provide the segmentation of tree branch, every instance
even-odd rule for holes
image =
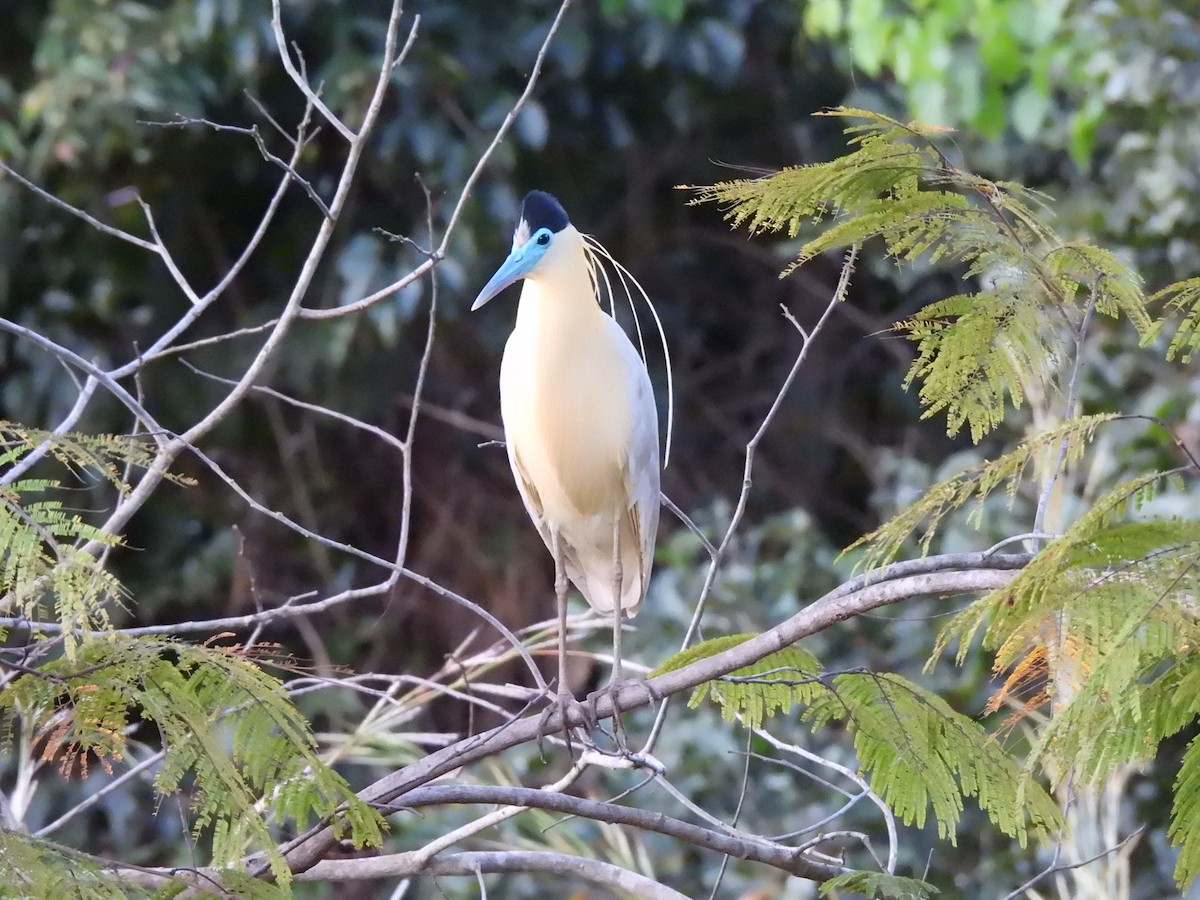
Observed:
[[[621,710],[631,710],[652,703],[651,694],[664,697],[681,692],[748,665],[799,640],[859,614],[914,597],[934,594],[991,591],[1007,585],[1020,567],[1010,557],[994,556],[985,560],[982,554],[963,554],[958,557],[974,557],[975,566],[959,571],[935,571],[887,579],[873,572],[827,594],[781,624],[733,648],[648,681],[598,693],[588,700],[599,719],[612,717],[615,701]],[[540,716],[531,716],[455,743],[381,779],[359,793],[366,802],[387,806],[402,804],[406,794],[435,778],[467,764],[537,738],[542,731],[555,732],[584,725],[582,710],[568,708],[565,724],[556,711],[542,729]],[[279,847],[294,871],[303,871],[319,861],[337,841],[334,831],[327,825],[319,825]],[[851,586],[875,574],[877,582],[851,590]],[[900,565],[911,569],[922,560]],[[255,873],[261,875],[267,870],[263,866]]]

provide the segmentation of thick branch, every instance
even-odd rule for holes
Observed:
[[[536,872],[568,878],[582,879],[648,900],[687,900],[686,896],[652,879],[607,862],[548,851],[477,851],[459,853],[430,860],[420,860],[417,853],[401,853],[372,857],[324,861],[296,877],[295,881],[306,882],[359,881],[418,875],[439,876],[476,876],[483,874],[514,872]],[[210,895],[234,897],[221,888],[221,871],[213,869],[152,869],[115,865],[107,871],[129,884],[149,889],[158,889],[186,885]]]
[[[469,875],[506,872],[536,872],[570,878],[582,879],[649,900],[687,900],[686,896],[650,878],[606,862],[547,851],[493,851],[489,852],[466,852],[436,858],[418,866],[413,864],[410,854],[398,854],[362,859],[327,860],[297,877],[296,881],[334,881],[375,879],[408,875]]]
[[[638,708],[652,702],[645,688],[662,697],[684,691],[750,664],[801,639],[861,613],[918,596],[992,591],[1006,585],[1029,557],[1021,555],[1016,566],[1012,557],[960,554],[960,559],[974,563],[957,572],[933,572],[883,580],[848,591],[845,587],[834,590],[778,626],[731,649],[640,684],[632,684],[596,695],[593,709],[601,719],[612,716],[614,698],[622,710]],[[562,730],[557,713],[542,728],[538,716],[530,716],[451,745],[381,779],[359,793],[365,801],[382,806],[404,805],[405,795],[433,779],[469,763],[537,738],[538,733]],[[280,847],[294,871],[303,871],[318,862],[337,841],[332,828],[318,826]],[[570,726],[584,726],[582,711],[568,708],[567,721]]]
[[[542,809],[614,824],[626,825],[676,838],[704,848],[747,860],[763,863],[804,878],[823,881],[842,873],[839,867],[817,863],[784,846],[716,832],[657,812],[532,788],[476,785],[458,783],[432,785],[415,790],[404,796],[400,804],[404,809],[451,804],[500,804]]]

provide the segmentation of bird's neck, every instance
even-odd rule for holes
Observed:
[[[553,270],[525,280],[518,309],[516,328],[528,332],[538,332],[544,338],[556,336],[565,340],[580,340],[589,330],[602,327],[605,314],[598,304],[588,272],[586,259],[580,249],[579,259],[574,265],[557,267]]]

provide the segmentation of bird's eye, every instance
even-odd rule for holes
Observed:
[[[538,235],[537,239],[537,243],[543,246],[547,245],[550,241],[550,234],[544,231]]]

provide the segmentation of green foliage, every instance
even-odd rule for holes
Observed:
[[[77,644],[76,631],[109,627],[107,605],[121,597],[120,584],[74,541],[94,541],[114,547],[120,540],[86,523],[80,514],[67,510],[59,496],[66,489],[58,480],[25,478],[0,487],[0,591],[9,599],[9,608],[36,622],[43,599],[51,598],[64,633],[66,654],[73,656]],[[123,490],[118,464],[145,465],[154,457],[145,440],[115,435],[56,435],[0,420],[0,466],[13,467],[43,445],[47,455],[80,478],[92,472]]]
[[[303,825],[312,817],[336,817],[336,822],[358,846],[376,846],[381,840],[382,819],[356,796],[343,779],[320,760],[307,721],[291,702],[279,681],[263,671],[254,656],[239,647],[199,646],[174,641],[114,634],[81,641],[73,661],[63,658],[44,665],[38,673],[19,676],[0,697],[0,711],[21,716],[22,727],[47,733],[46,755],[58,759],[64,771],[87,766],[91,755],[107,767],[109,758],[121,758],[131,709],[158,727],[167,755],[154,783],[162,794],[174,793],[188,777],[196,834],[211,832],[214,864],[234,865],[250,847],[266,850],[276,879],[286,884],[291,874],[276,852],[270,825],[290,821]]]
[[[77,646],[76,631],[108,628],[109,620],[105,605],[120,598],[121,589],[115,578],[98,564],[94,557],[68,542],[77,539],[98,540],[111,547],[120,541],[86,524],[78,514],[69,513],[58,499],[29,500],[29,497],[60,486],[56,481],[25,480],[0,488],[0,591],[12,599],[12,607],[31,620],[38,618],[36,611],[45,597],[53,598],[59,622],[66,628],[66,653],[73,655]]]
[[[837,876],[822,883],[819,888],[822,896],[828,896],[838,890],[850,891],[874,898],[885,898],[885,900],[926,900],[933,895],[940,893],[937,888],[921,880],[899,876],[881,872],[861,871],[853,871]]]
[[[791,646],[771,654],[755,663],[737,670],[721,680],[702,683],[693,692],[689,700],[689,708],[697,708],[708,696],[719,704],[726,721],[744,720],[757,727],[777,712],[787,712],[795,705],[811,703],[827,692],[820,682],[821,666],[811,653],[797,646]],[[709,657],[745,642],[753,634],[736,634],[712,639],[692,646],[665,661],[651,673],[651,677],[681,668],[695,661]]]
[[[159,900],[180,895],[188,886],[184,880],[168,881],[153,891],[133,886],[105,860],[85,854],[59,844],[8,829],[0,829],[0,862],[7,878],[4,896],[45,897],[68,897],[72,900],[127,900],[134,897],[152,897]],[[250,900],[278,900],[291,895],[285,888],[232,870],[207,873],[211,878],[238,897]]]
[[[1178,317],[1179,321],[1168,347],[1167,359],[1178,359],[1185,364],[1190,362],[1194,354],[1200,347],[1200,276],[1172,284],[1153,295],[1151,301],[1165,301],[1167,315],[1173,318]]]
[[[862,549],[859,568],[869,570],[892,562],[915,533],[921,532],[918,543],[921,552],[926,553],[946,517],[973,501],[982,509],[982,502],[995,491],[1002,488],[1013,497],[1030,467],[1037,464],[1048,453],[1064,448],[1064,463],[1069,465],[1079,459],[1101,425],[1114,419],[1114,415],[1093,415],[1074,418],[1056,427],[1032,436],[998,458],[975,465],[935,485],[882,526],[854,542],[847,550]]]
[[[960,641],[960,660],[978,627],[985,621],[984,648],[1001,650],[996,662],[1001,668],[1014,664],[1018,657],[1013,636],[1027,634],[1051,614],[1067,613],[1072,621],[1072,635],[1102,653],[1120,645],[1128,629],[1142,627],[1145,616],[1156,609],[1185,621],[1184,612],[1173,602],[1162,602],[1190,589],[1192,579],[1176,571],[1178,553],[1187,554],[1200,540],[1200,522],[1184,520],[1133,522],[1119,520],[1132,504],[1151,495],[1165,476],[1161,473],[1151,473],[1119,485],[1095,501],[1090,510],[1032,560],[1008,585],[984,598],[953,618],[941,632],[935,654],[953,640]]]
[[[1044,393],[1054,390],[1078,320],[1091,308],[1104,315],[1127,318],[1147,342],[1156,330],[1137,276],[1109,252],[1080,242],[1064,242],[1043,221],[1040,198],[1018,185],[989,180],[952,165],[934,142],[940,129],[899,122],[865,110],[838,109],[829,114],[866,120],[845,129],[855,150],[830,162],[793,167],[763,178],[736,180],[698,189],[697,202],[720,202],[733,225],[799,236],[808,221],[830,223],[804,243],[784,275],[820,254],[879,237],[896,261],[958,262],[964,278],[978,278],[974,289],[930,305],[897,325],[919,348],[904,384],[921,383],[919,394],[925,418],[945,412],[950,435],[967,428],[976,443],[1003,421],[1007,402],[1020,407],[1029,388]]]
[[[972,732],[936,697],[891,676],[808,675],[805,719],[817,725],[845,718],[871,781],[907,821],[920,821],[930,806],[943,834],[961,810],[961,797],[975,794],[1001,827],[1022,839],[1007,791],[1019,796],[1042,767],[1055,779],[1103,780],[1116,766],[1147,761],[1160,743],[1200,714],[1193,649],[1200,640],[1194,601],[1199,592],[1200,524],[1193,520],[1146,519],[1136,511],[1175,476],[1149,470],[1100,494],[1008,584],[957,615],[941,633],[930,664],[955,640],[961,663],[979,633],[1005,680],[990,709],[1028,689],[1030,706],[1053,701],[1053,718],[1039,733],[1023,772],[992,744],[972,743]],[[805,238],[790,270],[821,253],[879,238],[898,261],[955,262],[971,289],[926,306],[898,325],[918,347],[905,384],[918,382],[925,417],[945,412],[951,434],[966,428],[977,442],[1030,394],[1052,397],[1083,354],[1083,340],[1094,315],[1128,321],[1144,347],[1154,341],[1164,323],[1177,319],[1165,356],[1188,361],[1200,344],[1200,280],[1188,279],[1147,298],[1138,274],[1113,253],[1080,241],[1062,241],[1045,222],[1041,199],[1016,185],[982,179],[953,165],[936,145],[937,129],[905,124],[870,113],[842,109],[833,114],[866,119],[866,124],[846,129],[856,149],[840,159],[700,189],[698,200],[720,202],[732,224]],[[1027,437],[1013,449],[944,480],[855,545],[867,570],[893,561],[913,540],[924,553],[950,515],[974,503],[974,525],[992,493],[1004,489],[1012,500],[1023,486],[1078,464],[1100,426],[1117,418],[1111,414],[1078,415],[1072,408],[1065,423]],[[1187,837],[1194,832],[1193,761],[1179,780],[1170,836],[1183,850],[1176,876],[1185,882],[1200,872],[1200,852]],[[712,697],[753,720],[742,683],[723,700],[727,684],[708,688]],[[1058,816],[1048,798],[1032,815],[1036,831],[1053,829]],[[957,751],[970,744],[982,768],[965,767]],[[766,694],[771,705],[787,702],[783,694]],[[813,237],[808,221],[828,225]]]
[[[0,831],[0,866],[6,874],[5,892],[14,891],[13,896],[40,897],[62,896],[84,900],[123,900],[130,895],[118,877],[102,869],[102,861],[60,845],[3,827]]]
[[[1041,135],[1054,105],[1051,90],[1059,60],[1078,44],[1067,21],[1067,3],[1041,0],[960,0],[912,5],[892,0],[809,0],[803,22],[809,35],[831,40],[847,48],[851,62],[869,76],[878,77],[886,67],[905,90],[905,97],[912,113],[920,120],[945,124],[967,124],[991,138],[999,137],[1008,125],[1028,141]]]
[[[1176,863],[1174,875],[1180,884],[1190,881],[1200,874],[1200,828],[1195,827],[1200,818],[1200,738],[1194,738],[1189,745],[1175,783],[1175,796],[1168,836],[1180,852]]]
[[[998,828],[1024,845],[1031,834],[1037,838],[1058,829],[1062,821],[1054,801],[1037,784],[1027,783],[1019,766],[977,722],[957,712],[936,695],[895,674],[876,674],[858,670],[834,674],[825,672],[809,652],[791,646],[697,688],[688,704],[693,708],[708,696],[721,706],[725,719],[740,719],[752,727],[761,727],[765,717],[803,705],[802,719],[816,729],[841,721],[853,735],[860,766],[874,788],[903,821],[923,826],[930,807],[941,837],[955,840],[964,797],[974,797]],[[743,643],[751,635],[735,635],[706,641],[666,661],[654,674],[669,671]]]
[[[377,845],[381,839],[382,818],[358,799],[343,779],[319,759],[311,730],[278,681],[259,665],[272,662],[268,652],[129,636],[111,630],[107,606],[122,596],[118,580],[80,545],[91,540],[110,547],[118,542],[65,508],[58,495],[67,489],[58,481],[41,478],[18,480],[0,489],[0,588],[37,630],[43,598],[53,598],[63,648],[61,655],[48,651],[37,668],[15,676],[0,694],[0,714],[8,721],[0,734],[10,744],[19,725],[29,744],[39,743],[44,760],[56,760],[65,776],[97,763],[110,772],[112,761],[124,757],[129,726],[136,721],[153,722],[161,737],[166,756],[154,782],[160,794],[171,794],[187,783],[196,835],[211,834],[213,860],[218,867],[237,865],[249,846],[266,850],[276,881],[286,884],[291,874],[276,852],[272,826],[329,817],[359,845]],[[4,446],[0,464],[13,467],[38,448],[81,481],[94,474],[125,493],[119,466],[149,465],[155,454],[146,440],[110,435],[54,435],[0,422]],[[15,850],[58,865],[40,866],[36,877],[56,878],[77,865],[49,844],[14,843]],[[103,896],[109,882],[101,877],[85,889]]]
[[[18,465],[29,454],[43,445],[49,458],[81,477],[89,473],[99,476],[124,493],[128,490],[120,466],[146,467],[154,461],[156,447],[148,437],[107,434],[88,434],[76,432],[57,434],[42,429],[30,428],[15,422],[0,419],[0,466]],[[185,479],[172,476],[176,483],[187,483]]]
[[[1054,715],[1039,732],[1026,765],[1027,778],[1043,767],[1060,782],[1073,777],[1089,783],[1100,782],[1118,766],[1148,762],[1162,742],[1200,717],[1200,661],[1194,650],[1200,643],[1196,598],[1200,592],[1200,520],[1130,518],[1170,479],[1162,473],[1150,473],[1121,484],[1099,497],[1062,537],[1050,543],[1012,582],[968,607],[944,626],[930,663],[952,642],[958,641],[960,662],[982,628],[982,648],[995,651],[995,669],[1013,671],[998,697],[1008,697],[1032,682],[1043,681],[1042,699],[1055,699]],[[1200,809],[1194,774],[1197,765],[1193,746],[1178,777],[1169,835],[1181,850],[1175,876],[1182,884],[1200,875],[1200,849],[1195,826]]]
[[[69,490],[59,479],[25,478],[0,487],[0,592],[9,598],[10,609],[33,621],[40,620],[39,609],[45,599],[53,600],[57,620],[63,628],[64,647],[69,659],[76,653],[78,632],[109,628],[108,604],[121,600],[122,590],[117,580],[80,546],[80,542],[94,542],[111,547],[120,543],[119,539],[87,523],[79,513],[67,509],[61,496]],[[123,494],[128,489],[123,480],[120,466],[148,466],[154,458],[154,446],[148,439],[119,435],[56,434],[0,420],[0,467],[16,467],[41,447],[47,458],[69,471],[77,480],[84,481],[90,477],[103,479]]]

